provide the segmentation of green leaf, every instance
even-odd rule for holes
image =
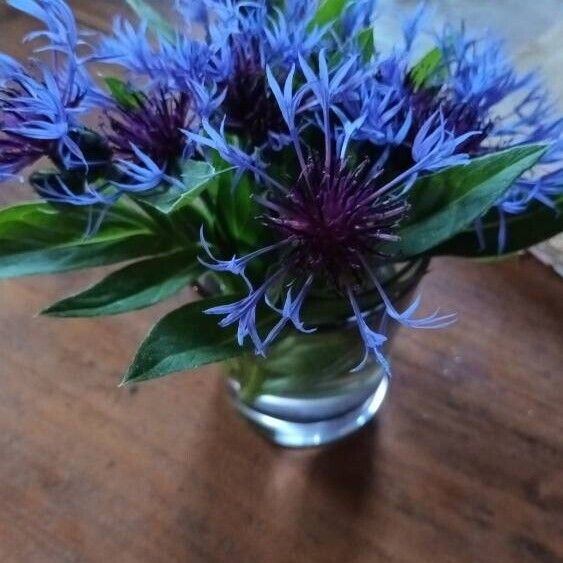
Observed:
[[[203,161],[187,160],[182,167],[182,178],[185,190],[181,191],[174,187],[170,187],[163,191],[148,195],[143,197],[144,201],[155,207],[162,212],[168,214],[176,211],[194,200],[203,190],[207,188],[211,180],[221,173],[216,171],[209,163]]]
[[[85,237],[88,218],[88,210],[76,207],[55,208],[45,202],[20,204],[0,210],[0,279],[29,275],[61,272],[109,264],[174,250],[173,243],[153,232],[153,225],[149,218],[123,204],[118,204],[109,211],[97,233]]]
[[[424,87],[443,67],[443,53],[439,47],[436,47],[430,51],[418,62],[414,65],[410,72],[410,78],[416,90]]]
[[[452,255],[479,258],[492,258],[515,253],[524,250],[551,238],[563,232],[563,196],[556,201],[557,211],[537,202],[526,212],[516,215],[506,215],[507,242],[500,256],[498,250],[498,237],[500,226],[499,214],[495,209],[483,219],[482,229],[485,246],[481,249],[474,229],[465,229],[453,238],[433,250],[432,254],[439,255]]]
[[[312,25],[324,26],[339,18],[347,4],[347,0],[322,0],[312,21]]]
[[[400,229],[401,241],[385,245],[385,251],[396,255],[398,259],[416,256],[427,251],[449,239],[470,225],[476,219],[484,215],[510,188],[521,175],[537,163],[546,150],[545,145],[529,145],[516,147],[475,159],[465,166],[456,166],[418,180],[410,191],[409,201],[413,207],[408,223]]]
[[[117,103],[123,107],[129,109],[133,109],[139,107],[139,101],[134,92],[125,82],[115,77],[105,77],[104,80],[112,96]]]
[[[176,372],[189,370],[208,364],[239,356],[248,350],[237,344],[236,333],[234,327],[222,328],[218,325],[218,316],[204,314],[205,309],[237,301],[241,296],[232,295],[207,299],[188,304],[167,315],[156,324],[142,344],[123,381],[124,384],[150,380]],[[271,315],[263,317],[257,324],[259,328],[271,322]]]
[[[261,224],[256,218],[260,213],[253,195],[254,190],[252,184],[253,180],[247,175],[242,176],[237,186],[233,190],[232,179],[228,174],[220,179],[217,195],[216,214],[216,223],[217,237],[227,254],[240,254],[255,246],[260,238],[262,230]]]
[[[155,10],[151,5],[144,0],[126,0],[127,3],[140,19],[146,20],[151,30],[169,39],[174,37],[174,31],[171,25],[164,19],[162,15]]]
[[[42,312],[42,314],[59,317],[91,317],[107,315],[114,315],[149,307],[176,294],[197,278],[201,271],[201,267],[197,261],[195,251],[182,251],[167,255],[155,257],[129,265],[111,274],[98,283],[84,291],[55,303]]]
[[[359,47],[363,57],[364,61],[369,61],[375,53],[374,29],[370,27],[366,28],[359,33],[357,38]]]

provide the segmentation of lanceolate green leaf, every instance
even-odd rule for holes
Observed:
[[[84,291],[56,303],[46,309],[43,314],[60,317],[90,317],[119,314],[151,306],[177,293],[196,278],[201,272],[202,268],[197,261],[195,249],[191,251],[183,251],[147,259],[127,266],[111,274],[98,283]]]
[[[218,326],[219,317],[202,312],[209,308],[236,301],[241,296],[231,295],[194,302],[184,306],[167,315],[157,323],[142,344],[122,383],[132,383],[154,379],[173,373],[192,369],[208,364],[239,356],[247,351],[237,343],[235,330],[231,327],[223,328]],[[266,316],[256,324],[260,328],[272,321]]]
[[[170,187],[165,191],[142,197],[144,201],[152,205],[164,213],[171,213],[178,210],[192,201],[199,195],[218,174],[212,166],[206,162],[202,161],[189,160],[182,166],[182,178],[184,186],[182,190],[174,187]]]
[[[482,230],[485,246],[481,249],[474,228],[466,229],[442,245],[433,250],[432,254],[439,255],[451,255],[480,258],[487,258],[516,253],[555,236],[563,231],[563,197],[560,197],[556,205],[557,211],[539,203],[535,204],[526,212],[516,215],[506,215],[505,226],[507,235],[505,247],[499,255],[498,237],[500,226],[498,211],[493,211],[483,219]]]
[[[233,190],[232,179],[226,175],[220,179],[217,195],[217,202],[216,227],[224,245],[234,253],[239,253],[244,246],[251,247],[255,245],[260,234],[260,228],[257,224],[256,218],[260,213],[253,195],[252,181],[246,175],[241,178],[237,187]]]
[[[365,61],[369,61],[375,53],[375,45],[374,30],[372,26],[361,31],[358,35],[358,44],[363,57]]]
[[[416,256],[426,252],[456,235],[486,213],[510,188],[521,175],[538,162],[546,149],[543,144],[517,147],[475,159],[465,166],[457,166],[418,180],[411,190],[409,197],[413,211],[408,223],[400,231],[401,241],[386,245],[385,250],[395,255],[400,259]]]
[[[17,205],[0,210],[0,278],[6,278],[37,274],[61,272],[114,263],[173,250],[173,242],[167,238],[159,236],[153,229],[152,221],[141,213],[121,204],[114,207],[106,216],[98,232],[89,236],[85,235],[88,217],[86,209],[76,207],[59,210],[45,203],[37,202]]]
[[[434,77],[439,74],[443,66],[443,55],[441,49],[437,47],[427,53],[419,62],[414,65],[409,74],[411,80],[416,90],[417,90],[423,87]]]
[[[146,20],[151,30],[167,38],[172,38],[175,33],[169,23],[165,20],[163,16],[156,11],[149,3],[144,0],[126,0],[127,3],[140,19]]]
[[[322,0],[313,20],[313,24],[323,26],[339,18],[346,6],[348,0]]]
[[[131,109],[139,106],[139,100],[135,97],[134,92],[125,82],[118,78],[114,77],[105,77],[104,80],[114,100],[123,107]]]

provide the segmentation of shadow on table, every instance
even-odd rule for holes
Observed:
[[[293,450],[273,446],[260,436],[231,410],[223,389],[218,389],[205,422],[205,436],[196,450],[189,453],[189,472],[178,507],[178,519],[183,519],[184,537],[188,551],[197,550],[220,561],[316,562],[344,561],[353,563],[365,544],[362,540],[360,522],[364,521],[368,503],[374,508],[379,494],[378,455],[378,425],[373,422],[352,438],[321,449]]]
[[[355,508],[361,508],[366,497],[366,493],[374,493],[378,483],[377,466],[377,451],[379,426],[377,420],[372,422],[355,435],[345,440],[315,451],[308,472],[310,484],[320,489],[326,494],[332,496],[340,502],[346,510],[353,512]]]
[[[309,537],[317,540],[318,544],[323,546],[316,558],[320,561],[336,561],[352,563],[362,556],[365,561],[365,543],[361,536],[366,520],[366,511],[373,508],[379,494],[380,486],[380,477],[378,459],[378,446],[379,424],[375,420],[354,436],[326,448],[314,452],[307,473],[308,488],[296,516],[298,520],[297,524]],[[310,510],[309,498],[316,511],[313,517]],[[378,530],[374,530],[369,536],[374,536]]]

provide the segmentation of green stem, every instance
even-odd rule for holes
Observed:
[[[260,367],[257,362],[252,360],[241,360],[241,367],[246,370],[248,370],[248,374],[244,378],[244,384],[241,383],[241,399],[246,402],[251,402],[255,400],[261,392],[265,378],[265,372]]]

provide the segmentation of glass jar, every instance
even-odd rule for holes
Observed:
[[[334,321],[325,318],[315,333],[305,334],[290,331],[269,348],[266,358],[248,354],[227,362],[228,386],[235,407],[255,428],[276,444],[288,447],[310,447],[323,445],[343,438],[355,432],[371,421],[384,401],[389,385],[389,377],[378,362],[371,358],[361,370],[353,371],[360,363],[364,355],[363,342],[353,319]],[[404,307],[426,270],[429,261],[421,260],[407,263],[387,265],[377,271],[378,279],[382,280],[386,292],[398,308]],[[383,352],[387,356],[394,337],[394,323],[389,323],[379,298],[378,303],[371,307],[366,317],[371,326],[378,326],[389,337]]]

